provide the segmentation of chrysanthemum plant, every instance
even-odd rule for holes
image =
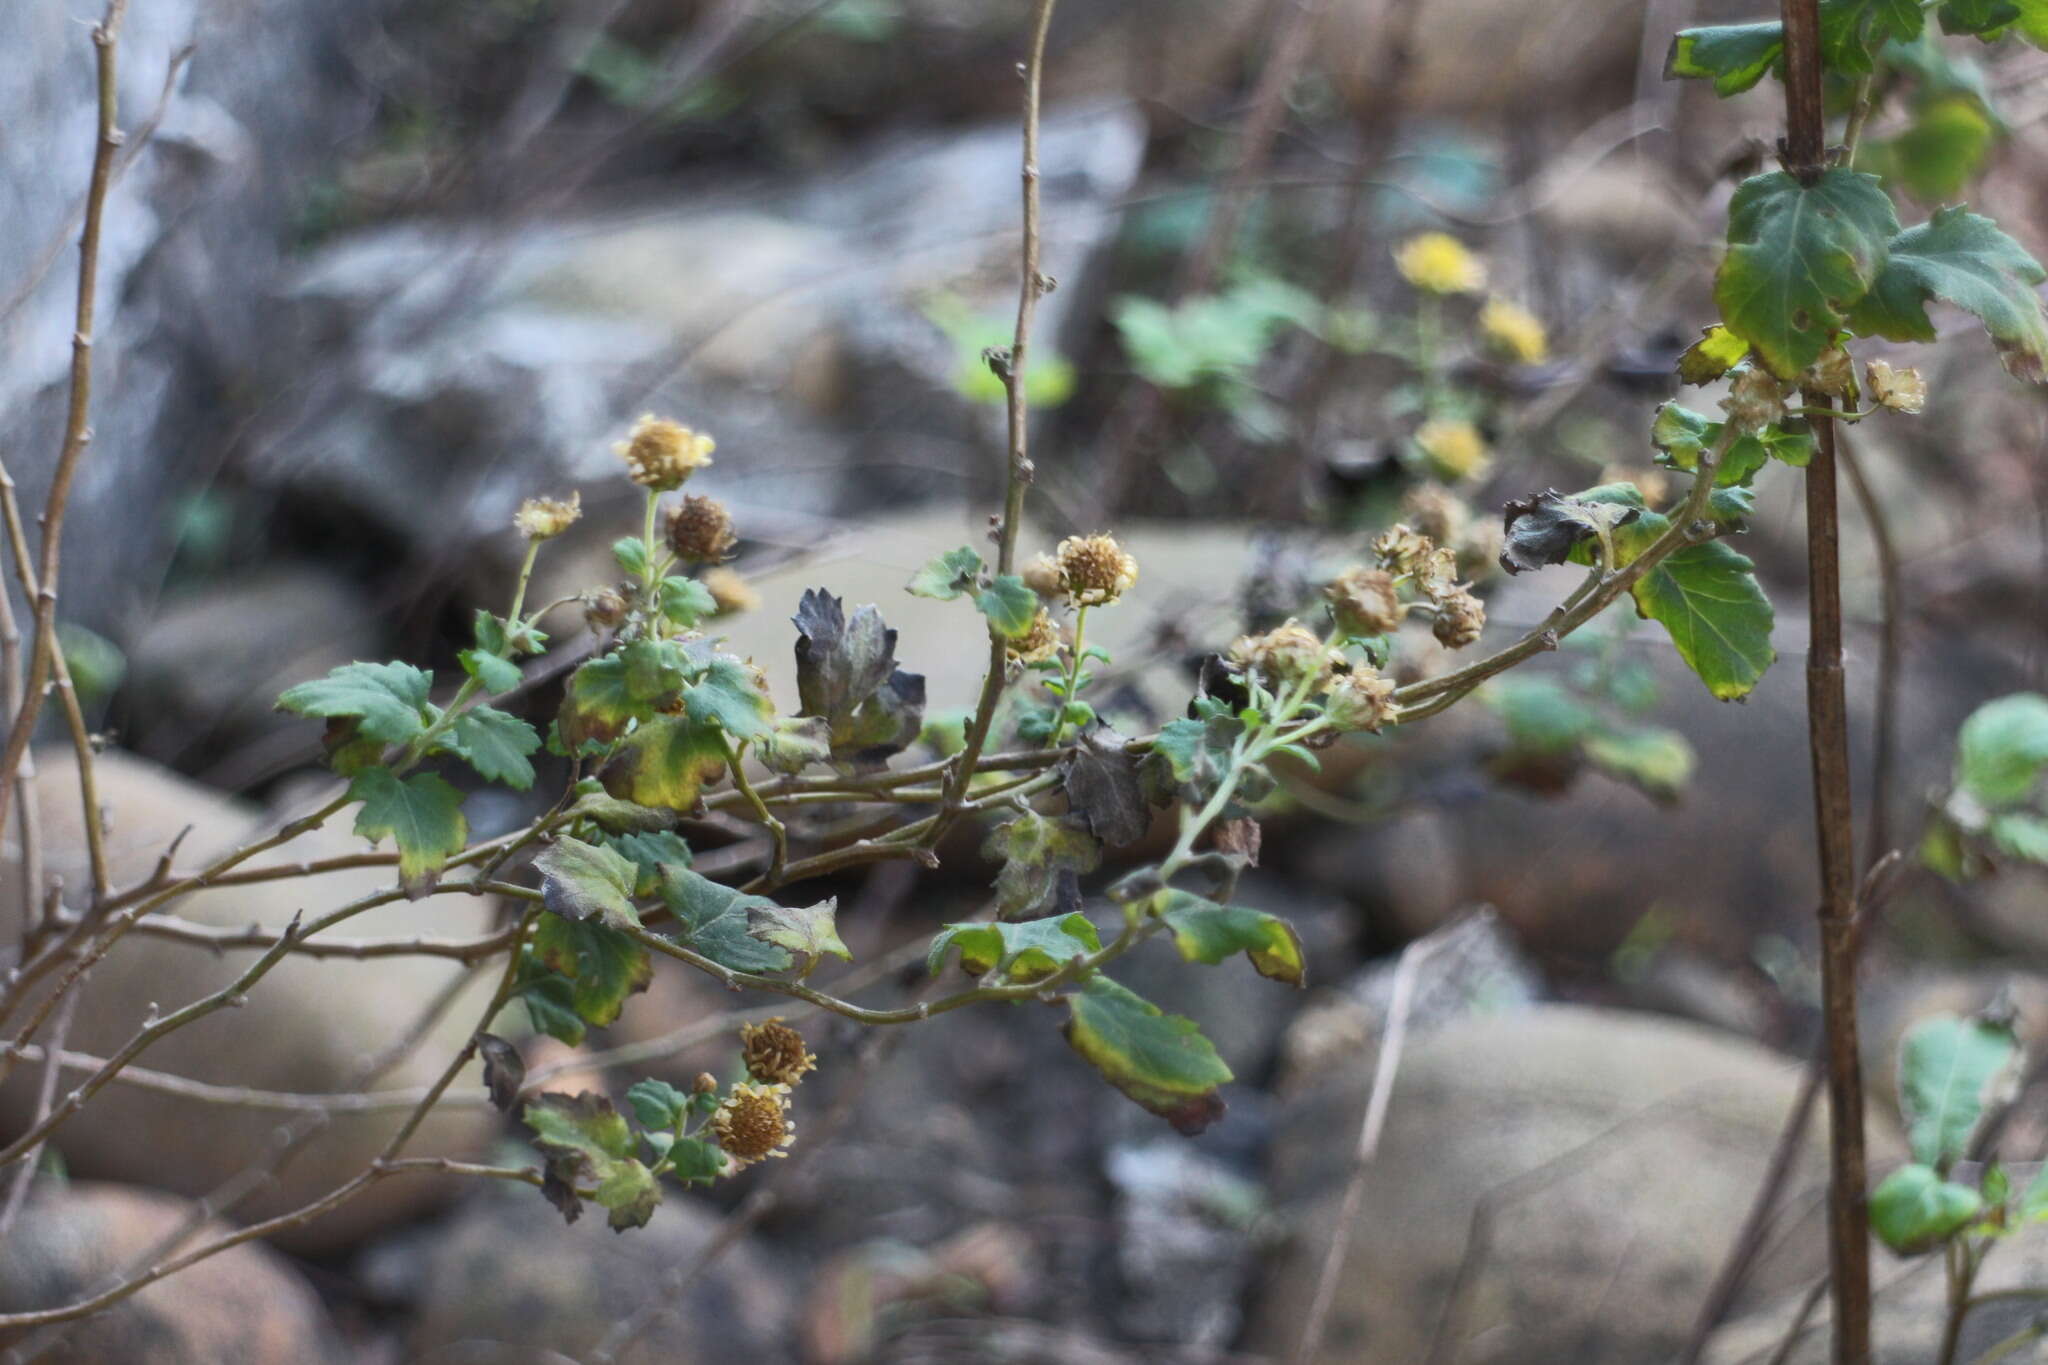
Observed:
[[[1742,699],[1771,663],[1772,606],[1728,538],[1743,529],[1755,476],[1772,461],[1808,470],[1816,498],[1814,697],[1836,1130],[1835,1277],[1842,1359],[1867,1356],[1866,1222],[1847,938],[1851,912],[1832,498],[1833,424],[1922,406],[1918,377],[1851,353],[1864,339],[1931,340],[1937,299],[1978,315],[2014,374],[2039,380],[2048,351],[2037,264],[1990,221],[1955,207],[1904,230],[1880,181],[1851,168],[1877,62],[1924,31],[1927,6],[1864,0],[1789,0],[1787,22],[1679,34],[1671,69],[1734,93],[1782,67],[1791,115],[1783,165],[1737,187],[1715,291],[1721,314],[1678,365],[1688,385],[1726,384],[1718,418],[1674,402],[1646,422],[1646,437],[1683,485],[1662,507],[1631,484],[1535,493],[1506,505],[1501,563],[1511,573],[1574,563],[1585,573],[1536,627],[1462,666],[1428,671],[1421,627],[1451,651],[1478,644],[1485,616],[1449,549],[1408,524],[1362,538],[1357,559],[1284,625],[1218,649],[1180,717],[1133,739],[1103,727],[1090,696],[1108,656],[1087,641],[1090,614],[1115,610],[1142,568],[1111,534],[1069,537],[1023,566],[1018,549],[1033,469],[1025,441],[1032,326],[1039,297],[1038,92],[1051,0],[1037,0],[1025,77],[1022,283],[1011,345],[985,354],[1008,405],[1005,495],[986,546],[939,547],[906,589],[980,615],[989,650],[982,684],[960,726],[926,726],[924,678],[904,668],[880,609],[811,590],[795,613],[796,698],[772,698],[760,670],[723,648],[713,615],[746,592],[722,566],[738,535],[726,508],[682,488],[714,455],[709,437],[662,418],[644,418],[620,448],[629,477],[646,491],[639,526],[614,544],[619,576],[579,599],[595,645],[568,676],[552,715],[537,710],[524,664],[547,653],[551,610],[526,601],[536,557],[581,515],[580,498],[534,498],[517,515],[526,555],[504,611],[480,610],[452,692],[408,662],[355,662],[285,692],[284,709],[324,723],[327,762],[348,786],[316,810],[199,870],[111,886],[95,838],[93,885],[36,914],[0,1006],[12,1029],[0,1070],[24,1057],[70,984],[143,918],[166,908],[310,828],[346,816],[395,874],[391,889],[292,927],[233,986],[257,991],[269,966],[373,904],[452,893],[501,896],[513,919],[475,960],[496,963],[498,985],[476,1031],[371,1169],[308,1206],[189,1250],[74,1304],[0,1316],[0,1330],[76,1319],[235,1242],[320,1215],[381,1178],[427,1169],[534,1184],[570,1218],[594,1200],[618,1230],[645,1224],[661,1202],[661,1177],[707,1183],[792,1149],[794,1089],[816,1060],[789,1022],[755,1020],[741,1037],[744,1076],[634,1084],[624,1113],[603,1095],[529,1093],[516,1037],[529,1029],[572,1043],[616,1021],[657,969],[692,971],[796,1015],[824,1013],[873,1027],[923,1026],[959,1008],[1011,1003],[1053,1012],[1074,1052],[1111,1085],[1187,1133],[1218,1120],[1230,1071],[1194,1021],[1166,1014],[1114,979],[1117,961],[1160,938],[1195,965],[1244,956],[1261,975],[1298,987],[1307,971],[1298,934],[1281,918],[1232,902],[1276,755],[1316,766],[1317,751],[1427,718],[1582,628],[1624,597],[1662,627],[1713,698]],[[851,959],[819,879],[892,859],[929,865],[962,823],[978,825],[999,870],[985,914],[942,928],[921,951],[928,979],[895,1004],[856,1001],[900,965],[889,959],[820,978],[825,959]],[[420,1120],[479,1052],[492,1096],[530,1130],[539,1166],[468,1166],[403,1157]],[[54,553],[47,548],[25,681],[0,780],[0,822],[42,697],[68,677],[54,642]],[[474,840],[451,771],[530,793],[544,745],[564,778],[523,828]],[[0,1164],[21,1162],[183,1019],[156,1019],[0,1153]],[[1940,0],[1934,16],[1947,31],[2042,38],[2043,0]],[[1452,241],[1427,237],[1402,249],[1401,270],[1431,299],[1474,286],[1472,260]],[[101,141],[84,256],[90,271],[115,132],[112,71],[118,2],[101,28]],[[695,866],[685,822],[711,813],[754,825],[756,837],[713,876]],[[55,536],[89,408],[90,279],[78,328],[87,343],[49,523]],[[1824,145],[1822,67],[1852,78],[1847,149]],[[1085,892],[1082,880],[1164,819],[1166,851]],[[1499,307],[1484,326],[1505,345],[1535,346],[1526,318]],[[793,815],[843,807],[857,835],[819,834]],[[69,706],[90,820],[94,745]],[[1914,1248],[1925,1233],[1886,1219],[1887,1239]]]

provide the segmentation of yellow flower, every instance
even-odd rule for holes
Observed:
[[[719,1147],[732,1157],[735,1169],[772,1157],[783,1157],[795,1134],[787,1113],[788,1086],[781,1084],[758,1085],[742,1083],[735,1085],[713,1115],[708,1128]]]
[[[1547,334],[1541,321],[1526,309],[1511,301],[1496,297],[1488,300],[1479,314],[1479,325],[1486,338],[1500,351],[1522,364],[1539,364],[1548,358]]]
[[[580,516],[580,490],[572,493],[567,500],[533,498],[523,501],[514,516],[514,525],[527,539],[536,541],[550,539],[566,531]]]
[[[615,443],[614,449],[628,465],[630,477],[635,484],[659,491],[669,491],[681,486],[695,471],[712,463],[711,452],[716,448],[713,439],[670,420],[646,414],[639,419],[624,442]]]
[[[1435,419],[1423,424],[1414,437],[1416,444],[1436,474],[1451,481],[1482,478],[1490,469],[1491,455],[1482,435],[1470,421]]]
[[[1402,243],[1395,253],[1396,264],[1403,277],[1416,288],[1434,294],[1474,293],[1485,287],[1486,272],[1484,262],[1453,237],[1441,232],[1430,232],[1413,237]]]
[[[1925,381],[1915,368],[1895,369],[1887,361],[1873,360],[1866,363],[1866,377],[1872,397],[1880,406],[1893,411],[1910,414],[1920,413],[1924,409],[1927,393]]]

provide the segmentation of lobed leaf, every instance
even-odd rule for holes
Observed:
[[[1984,1207],[1979,1191],[1943,1179],[1934,1169],[1922,1163],[1912,1163],[1892,1172],[1872,1193],[1868,1204],[1872,1230],[1892,1250],[1902,1255],[1916,1255],[1933,1249],[1972,1224]]]
[[[527,722],[495,708],[478,705],[460,714],[453,725],[451,748],[481,776],[520,791],[529,790],[535,779],[535,771],[528,757],[541,747],[540,735]]]
[[[534,867],[541,873],[543,902],[547,909],[566,920],[576,922],[595,920],[606,925],[640,927],[641,919],[632,902],[638,874],[635,864],[614,849],[562,835],[534,860]]]
[[[717,729],[693,722],[689,717],[663,715],[643,724],[621,740],[614,755],[600,775],[607,792],[639,804],[685,811],[697,807],[703,788],[716,782],[726,773],[725,749]]]
[[[939,600],[952,600],[972,590],[986,566],[980,554],[967,545],[938,556],[920,568],[905,588],[912,595]]]
[[[777,972],[791,966],[791,953],[783,947],[763,940],[753,932],[753,912],[779,909],[783,908],[763,897],[742,894],[735,889],[712,881],[687,868],[671,864],[661,868],[661,894],[679,924],[678,940],[724,967],[745,972]]]
[[[1075,913],[1017,922],[977,922],[946,925],[934,939],[926,961],[929,973],[939,974],[949,953],[957,950],[963,972],[976,977],[995,971],[1016,983],[1028,983],[1049,977],[1075,957],[1100,951],[1098,931],[1083,913]]]
[[[606,1028],[618,1020],[627,998],[648,988],[654,971],[651,956],[645,947],[597,919],[577,922],[552,914],[540,916],[532,944],[538,960],[571,983],[567,1003],[581,1022]]]
[[[1780,61],[1783,51],[1783,26],[1776,21],[1699,27],[1678,31],[1668,51],[1664,72],[1665,79],[1697,78],[1711,80],[1716,94],[1724,98],[1751,89]]]
[[[574,1222],[580,1213],[579,1182],[596,1182],[595,1200],[609,1211],[608,1222],[615,1232],[645,1225],[660,1200],[660,1190],[651,1172],[633,1156],[636,1141],[631,1128],[606,1097],[584,1091],[573,1097],[561,1094],[544,1094],[527,1104],[521,1118],[533,1134],[531,1141],[547,1162],[543,1194],[563,1212],[566,1221]]]
[[[1299,935],[1285,919],[1249,907],[1221,905],[1185,891],[1169,889],[1154,897],[1148,911],[1166,922],[1184,960],[1215,965],[1242,951],[1260,975],[1299,987],[1306,986],[1305,962]]]
[[[2018,693],[1988,702],[1974,711],[1959,730],[1957,785],[1983,805],[1993,810],[2026,800],[2048,769],[2048,696],[2034,693]]]
[[[465,849],[469,829],[461,810],[462,794],[440,777],[422,773],[402,780],[388,769],[374,766],[359,773],[351,782],[348,799],[363,803],[354,826],[356,834],[375,842],[386,836],[392,837],[400,853],[400,880],[415,895],[428,888],[449,857]]]
[[[296,685],[281,694],[277,707],[303,716],[324,718],[351,717],[357,720],[356,731],[364,738],[386,744],[406,743],[424,731],[431,675],[408,664],[353,662],[333,669],[326,677]]]
[[[1716,276],[1715,297],[1727,327],[1748,343],[1773,373],[1791,380],[1816,359],[1847,321],[1849,310],[1870,290],[1885,263],[1888,244],[1899,231],[1894,209],[1876,177],[1832,168],[1807,185],[1784,171],[1754,176],[1739,185],[1729,207],[1728,250]]]
[[[850,962],[853,956],[836,931],[836,896],[809,906],[787,906],[763,899],[750,907],[748,932],[759,940],[786,949],[801,960],[799,975],[807,976],[822,956],[830,955]]]
[[[998,912],[1005,919],[1019,919],[1050,905],[1072,909],[1066,902],[1079,899],[1073,883],[1076,874],[1093,871],[1100,861],[1101,844],[1075,822],[1027,811],[992,831],[983,849],[984,855],[1003,862],[995,883]]]
[[[914,741],[921,728],[925,699],[925,678],[896,667],[894,653],[897,632],[887,627],[875,606],[865,604],[848,617],[841,600],[818,588],[805,592],[794,620],[799,632],[796,656],[801,715],[822,718],[829,724],[831,757],[861,767],[877,767]]]
[[[998,634],[1007,639],[1018,639],[1029,632],[1040,608],[1038,596],[1017,574],[1005,574],[996,577],[988,588],[975,594],[975,605],[989,621]]]
[[[2048,271],[1991,220],[1958,207],[1939,210],[1928,222],[1897,233],[1889,241],[1881,270],[1848,315],[1849,325],[1859,333],[1900,341],[1933,341],[1937,333],[1925,309],[1929,300],[1945,301],[1977,316],[1990,335],[2009,374],[2038,383],[2048,381],[2048,320],[2035,287],[2048,278]]]

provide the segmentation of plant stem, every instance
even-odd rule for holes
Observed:
[[[1835,425],[1827,415],[1812,418],[1817,447],[1806,476],[1810,627],[1807,681],[1809,739],[1821,889],[1820,918],[1823,1012],[1831,1125],[1830,1251],[1835,1365],[1867,1365],[1871,1356],[1871,1298],[1862,1079],[1857,1037],[1854,912],[1856,881],[1843,654]],[[1826,169],[1819,0],[1783,0],[1787,129],[1785,159],[1788,170],[1803,184],[1812,185]],[[1808,392],[1804,398],[1814,409],[1832,409],[1832,397]]]

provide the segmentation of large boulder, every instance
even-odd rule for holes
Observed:
[[[463,968],[448,958],[316,959],[290,955],[250,989],[240,1007],[220,1010],[166,1035],[137,1058],[137,1066],[218,1085],[314,1094],[357,1089],[368,1061],[397,1041]],[[100,1091],[53,1135],[53,1144],[76,1172],[201,1196],[262,1159],[302,1115],[226,1105],[115,1082]],[[275,829],[263,814],[136,758],[109,750],[95,763],[114,883],[126,886],[149,875],[172,840],[189,827],[175,862],[185,870]],[[152,1014],[166,1014],[227,985],[259,955],[253,948],[225,951],[131,931],[89,974],[68,1042],[70,1050],[103,1057],[123,1045]],[[373,868],[330,873],[314,879],[224,887],[191,896],[166,909],[182,919],[217,927],[281,929],[302,911],[308,919],[392,884],[388,872]],[[250,1221],[296,1208],[359,1172],[380,1150],[405,1115],[334,1115],[280,1174],[233,1210]],[[336,939],[406,936],[465,937],[489,931],[493,908],[473,898],[453,895],[380,906],[335,927]],[[75,768],[67,752],[43,751],[35,785],[48,869],[71,887],[86,885]],[[323,1250],[434,1200],[445,1181],[407,1176],[381,1181],[334,1212],[284,1237],[294,1247]],[[491,985],[480,978],[448,1009],[411,1054],[376,1080],[377,1088],[411,1088],[432,1082],[474,1027]],[[490,1112],[457,1105],[431,1115],[407,1150],[414,1154],[472,1155],[496,1127]],[[336,827],[296,839],[260,861],[294,862],[359,851],[364,843]],[[0,1094],[0,1134],[18,1134],[30,1114],[37,1067],[20,1066]],[[21,872],[13,849],[0,867],[0,939],[18,934]],[[472,1097],[481,1082],[472,1066],[450,1093]]]
[[[34,1358],[55,1365],[318,1365],[339,1358],[332,1326],[316,1294],[285,1258],[258,1242],[247,1242],[195,1263],[67,1329],[60,1345]],[[159,1244],[186,1225],[196,1206],[161,1193],[116,1185],[44,1181],[37,1186],[8,1237],[0,1240],[0,1313],[59,1307],[98,1292],[161,1255]],[[184,1248],[214,1240],[230,1230],[218,1222],[201,1221]],[[33,1333],[0,1334],[0,1346],[33,1341]]]
[[[1549,1006],[1504,1015],[1469,1017],[1412,1042],[1402,1058],[1381,1143],[1370,1167],[1319,1362],[1329,1365],[1408,1365],[1428,1357],[1439,1331],[1448,1333],[1446,1358],[1466,1363],[1549,1361],[1626,1365],[1667,1358],[1680,1344],[1759,1183],[1798,1084],[1797,1065],[1762,1049],[1697,1027],[1596,1009]],[[1333,1062],[1320,1085],[1290,1103],[1280,1122],[1272,1163],[1273,1192],[1295,1234],[1255,1303],[1251,1349],[1282,1358],[1294,1350],[1330,1242],[1374,1062],[1367,1050]],[[1818,1136],[1797,1152],[1783,1207],[1795,1210],[1752,1275],[1757,1294],[1804,1285],[1826,1265],[1823,1234],[1813,1200],[1826,1175]]]

